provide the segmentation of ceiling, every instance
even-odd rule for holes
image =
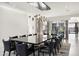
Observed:
[[[78,9],[79,3],[79,2],[47,2],[47,6],[48,4],[51,8],[52,17],[53,16],[60,16],[67,15],[78,14],[79,12],[79,7]]]
[[[65,16],[72,16],[77,15],[78,17],[79,13],[79,9],[78,5],[79,7],[79,2],[44,2],[52,9],[47,11],[42,11],[37,8],[36,8],[25,2],[11,2],[7,3],[4,4],[7,4],[12,7],[26,12],[28,15],[28,13],[31,14],[40,14],[44,16],[50,17],[54,17]]]

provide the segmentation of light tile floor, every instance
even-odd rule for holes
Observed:
[[[69,42],[71,45],[70,49],[69,56],[79,56],[79,33],[77,38],[75,35],[76,34],[69,34]]]

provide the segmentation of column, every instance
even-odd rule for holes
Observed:
[[[68,20],[66,20],[66,38],[68,41]]]
[[[77,41],[78,39],[78,23],[76,21],[75,26],[75,37]]]

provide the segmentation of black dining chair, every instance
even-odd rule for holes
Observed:
[[[27,56],[33,53],[34,51],[32,46],[29,48],[27,44],[23,43],[25,44],[16,44],[16,56]]]
[[[58,37],[59,41],[59,46],[61,49],[61,45],[63,37],[61,33]]]
[[[53,51],[54,46],[54,42],[50,41],[47,42],[46,40],[44,43],[44,45],[40,46],[38,50],[38,54],[39,56],[41,52],[42,53],[44,57],[44,53],[50,54],[49,55],[50,57],[52,52],[54,56],[54,49]]]
[[[49,35],[49,33],[42,33],[45,35]]]
[[[36,33],[32,35],[38,35]]]
[[[13,37],[9,37],[9,39],[14,39],[19,37],[17,36],[11,36]]]
[[[15,41],[14,41],[10,39],[18,39],[18,36],[12,36],[14,37],[9,37],[9,40],[11,40],[11,44],[15,46],[16,48],[15,43],[16,45]],[[23,42],[16,42],[20,44]]]
[[[15,46],[16,49],[15,43],[16,42],[10,39],[15,39],[19,37],[17,36],[12,36],[14,37],[9,37],[9,39],[11,43],[11,45]]]
[[[30,36],[32,36],[32,34],[27,35]]]
[[[58,52],[59,54],[60,44],[60,39],[58,37],[54,37],[55,41],[54,47],[55,51],[55,54],[56,56]]]
[[[15,47],[16,42],[10,39],[17,39],[19,37],[17,36],[11,36],[13,37],[9,37],[9,39],[12,47],[13,45],[16,50],[16,45]],[[14,55],[16,52],[17,51],[14,51]],[[22,42],[17,42],[20,43]]]
[[[26,37],[26,35],[22,35],[22,36],[19,37],[21,38]]]
[[[5,56],[5,52],[8,51],[9,53],[9,57],[11,52],[11,51],[15,51],[16,50],[14,45],[11,45],[11,41],[10,40],[6,41],[3,40],[4,49],[3,56]]]

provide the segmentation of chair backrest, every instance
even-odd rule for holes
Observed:
[[[27,35],[30,36],[32,36],[32,34]]]
[[[9,37],[9,39],[14,39],[19,37],[17,36],[12,36],[14,37]]]
[[[16,44],[16,54],[22,56],[26,56],[26,52],[28,51],[28,47],[27,44]]]
[[[15,39],[19,37],[17,36],[12,36],[14,37],[9,37],[10,43],[11,43],[11,47],[16,48],[15,43],[16,42],[11,40],[11,39]]]
[[[36,33],[32,35],[38,35]]]
[[[59,35],[59,39],[61,42],[63,37],[61,35],[60,37]]]
[[[49,33],[44,33],[44,35],[49,35]]]
[[[52,47],[53,49],[54,45],[54,42],[50,41],[46,41],[45,40],[44,45],[48,47]]]
[[[19,36],[22,37],[26,37],[26,35],[21,35],[23,36]]]
[[[3,39],[4,50],[9,51],[10,49],[10,41],[8,40],[9,41],[4,41]]]

